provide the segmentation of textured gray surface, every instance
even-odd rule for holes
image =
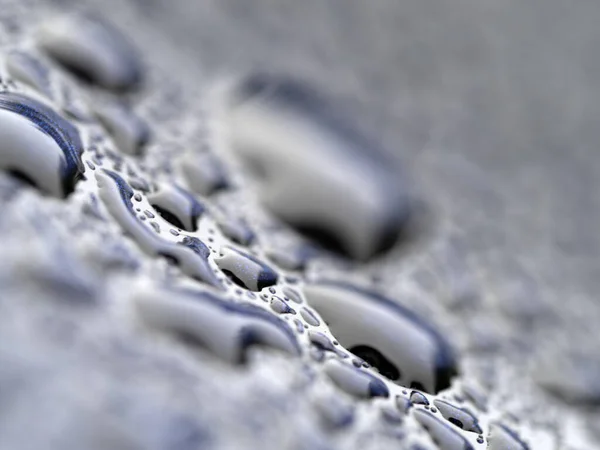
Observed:
[[[377,278],[377,286],[438,323],[460,350],[465,376],[490,385],[496,410],[521,416],[525,425],[550,423],[563,434],[559,448],[593,448],[583,425],[600,436],[598,411],[568,402],[598,403],[599,356],[595,330],[600,314],[597,298],[600,276],[599,138],[600,80],[597,54],[600,4],[590,1],[489,2],[416,0],[407,2],[220,0],[170,4],[140,1],[128,3],[83,1],[116,23],[140,46],[150,72],[150,82],[138,100],[138,110],[153,126],[157,143],[149,149],[148,164],[159,166],[169,159],[170,145],[197,146],[203,132],[194,132],[200,92],[222,74],[254,67],[281,69],[300,75],[349,100],[349,112],[408,166],[416,191],[423,194],[432,212],[432,228],[416,248],[400,250],[370,265],[350,270],[359,279]],[[0,391],[8,393],[0,408],[0,448],[21,448],[99,448],[178,448],[256,446],[268,442],[271,448],[304,448],[399,445],[389,435],[347,431],[347,436],[318,434],[309,401],[293,394],[302,381],[297,364],[277,356],[257,354],[258,363],[247,369],[231,368],[203,354],[197,356],[167,342],[154,347],[128,327],[126,301],[127,269],[138,261],[150,275],[165,270],[159,262],[148,262],[110,226],[101,227],[101,238],[76,197],[63,204],[28,193],[8,201],[2,216],[3,244],[0,357]],[[3,48],[21,45],[48,11],[73,7],[72,2],[5,2],[1,14]],[[535,387],[536,379],[544,382],[569,401],[557,400]],[[80,268],[67,277],[57,269],[68,262]],[[553,448],[544,439],[529,439],[532,448]],[[309,270],[337,272],[323,261]],[[12,181],[3,179],[3,196],[8,197]],[[68,297],[88,299],[86,304],[69,304]],[[120,441],[102,443],[102,435]],[[111,273],[105,282],[100,273]]]

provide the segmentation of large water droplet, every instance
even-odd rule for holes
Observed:
[[[81,159],[81,155],[83,151],[79,133],[75,127],[48,107],[24,95],[4,92],[0,94],[0,167],[16,174],[32,183],[43,191],[59,197],[65,196],[72,192],[84,169]]]
[[[273,285],[277,282],[278,277],[276,272],[264,263],[252,256],[237,250],[231,247],[223,247],[219,256],[214,259],[217,265],[234,281],[239,285],[247,289],[254,291],[259,291],[266,287]]]
[[[335,242],[342,251],[358,259],[365,259],[386,248],[393,242],[408,221],[409,204],[403,178],[375,143],[366,138],[340,118],[339,112],[317,92],[301,83],[284,77],[255,74],[243,80],[227,101],[224,110],[232,150],[256,176],[260,197],[265,206],[282,219],[295,227],[316,237],[325,245]]]
[[[112,26],[96,17],[88,15],[66,15],[50,19],[42,24],[39,30],[38,39],[40,47],[57,61],[76,75],[88,81],[106,88],[118,90],[128,89],[138,84],[142,77],[142,67],[136,51],[128,40],[117,30]]]
[[[246,351],[250,346],[258,344],[281,350],[296,355],[302,353],[292,331],[286,323],[261,308],[246,304],[234,304],[206,292],[178,291],[162,291],[154,289],[137,295],[136,303],[139,314],[148,324],[167,331],[205,348],[221,358],[233,363],[243,363],[246,358]]]
[[[388,375],[397,374],[396,382],[404,386],[417,385],[427,392],[434,393],[449,387],[451,378],[457,373],[454,355],[448,342],[432,327],[413,313],[400,305],[382,296],[353,286],[331,282],[323,282],[303,287],[308,302],[321,316],[329,326],[334,336],[348,349],[368,347],[378,353],[370,352],[372,361],[367,361]],[[370,357],[365,351],[361,353],[360,358]],[[376,358],[379,353],[384,358]]]

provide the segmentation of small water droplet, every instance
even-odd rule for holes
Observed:
[[[291,308],[280,298],[276,296],[273,296],[271,300],[270,305],[273,310],[274,311],[279,314],[295,314],[296,312]]]
[[[310,325],[315,327],[320,325],[320,321],[319,320],[313,312],[309,309],[305,307],[304,307],[300,309],[300,313],[303,319]]]
[[[315,331],[309,331],[308,334],[310,342],[320,349],[336,353],[340,357],[346,358],[347,356],[346,354],[338,349],[334,346],[329,338],[323,333]]]
[[[197,201],[192,194],[174,185],[168,184],[161,186],[157,192],[148,195],[148,200],[159,214],[166,220],[176,227],[192,232],[197,230],[197,224],[198,220],[205,210],[204,206]]]
[[[483,432],[482,431],[477,419],[471,412],[464,408],[460,408],[442,400],[437,399],[433,401],[444,418],[460,428],[472,432],[479,434]]]
[[[277,282],[278,276],[274,270],[256,258],[250,255],[226,246],[221,249],[221,255],[214,260],[221,270],[230,278],[244,288],[255,291],[259,291]]]
[[[429,401],[426,396],[422,393],[417,391],[413,391],[410,395],[410,401],[412,404],[423,405],[429,405]]]

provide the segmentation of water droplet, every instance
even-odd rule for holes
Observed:
[[[283,220],[300,230],[318,238],[322,244],[338,243],[340,250],[358,259],[366,259],[386,248],[395,240],[407,221],[409,209],[403,178],[375,143],[359,133],[340,117],[340,110],[313,89],[300,82],[283,77],[255,74],[243,80],[224,104],[225,121],[232,149],[251,172],[255,172],[260,197],[264,205]]]
[[[322,282],[305,286],[304,290],[308,303],[316,310],[329,326],[334,336],[348,349],[368,347],[374,352],[357,355],[376,367],[384,374],[397,376],[396,382],[403,385],[418,383],[426,392],[436,393],[448,387],[453,376],[457,373],[454,355],[447,341],[432,327],[413,313],[400,305],[380,295],[349,285],[331,282]],[[372,357],[372,362],[365,358]]]
[[[329,338],[323,333],[315,331],[309,331],[308,334],[310,342],[315,345],[319,349],[336,353],[339,356],[346,359],[347,355],[338,349],[334,346]]]
[[[295,314],[296,312],[280,298],[276,296],[274,296],[271,300],[270,305],[273,310],[274,311],[279,314]]]
[[[292,331],[286,323],[261,308],[248,304],[235,304],[205,292],[181,291],[162,291],[153,289],[137,295],[136,304],[138,312],[144,321],[152,326],[171,332],[189,342],[200,345],[223,359],[233,363],[243,363],[246,358],[246,351],[250,346],[258,344],[281,350],[296,355],[302,353]]]
[[[288,298],[292,301],[296,303],[301,304],[303,301],[300,293],[294,289],[287,286],[283,288],[283,292],[284,296]]]
[[[8,55],[6,61],[6,66],[9,74],[14,78],[32,87],[50,99],[52,100],[53,96],[49,68],[37,58],[23,51],[11,51]]]
[[[38,43],[44,51],[74,74],[85,80],[109,89],[119,90],[128,89],[138,84],[142,77],[142,68],[137,53],[129,41],[116,29],[98,18],[87,15],[64,15],[59,17],[55,17],[43,23],[38,32]]]
[[[320,321],[319,320],[313,312],[309,309],[305,307],[301,308],[300,313],[303,319],[310,325],[315,327],[320,325]]]
[[[412,391],[410,395],[410,401],[412,404],[423,405],[429,405],[429,401],[426,396],[422,393],[417,391]]]
[[[84,168],[81,158],[83,150],[79,134],[76,128],[48,107],[24,95],[4,92],[0,94],[0,167],[11,172],[33,184],[43,191],[59,197],[64,197],[73,191],[76,183],[82,176]]]
[[[190,231],[196,231],[198,220],[205,210],[204,206],[199,203],[192,194],[174,185],[168,184],[164,184],[159,188],[157,192],[148,195],[148,199],[154,208],[163,218],[176,227]]]
[[[463,436],[430,413],[421,409],[414,409],[413,414],[416,419],[426,430],[438,447],[442,450],[473,450],[472,446]]]
[[[100,195],[110,213],[123,229],[125,233],[129,234],[145,252],[153,256],[162,256],[167,257],[175,261],[184,273],[193,278],[221,288],[220,282],[210,268],[207,259],[206,246],[199,241],[183,241],[181,245],[169,242],[161,238],[149,230],[136,218],[131,201],[133,190],[119,175],[110,171],[104,170],[96,173],[96,177],[100,191]]]
[[[349,394],[358,397],[366,398],[377,397],[385,397],[389,396],[389,391],[385,383],[373,375],[350,365],[334,359],[330,359],[325,364],[325,372],[337,386]]]
[[[487,449],[490,450],[529,450],[529,446],[521,440],[517,434],[504,425],[497,423],[490,424]]]
[[[481,434],[482,432],[477,419],[470,411],[453,405],[445,401],[436,399],[434,403],[444,418],[460,428],[474,433]]]
[[[215,156],[207,152],[200,153],[186,154],[180,159],[180,165],[183,173],[191,190],[196,193],[203,196],[209,196],[220,190],[225,189],[230,185],[223,166]]]
[[[150,131],[146,123],[135,114],[130,109],[119,103],[112,103],[98,106],[95,112],[96,116],[105,128],[112,138],[117,148],[124,153],[131,155],[140,155],[144,147],[150,140]]]
[[[221,270],[230,278],[240,286],[253,291],[259,291],[276,283],[278,277],[276,272],[268,266],[254,257],[230,247],[223,247],[219,256],[214,259]]]

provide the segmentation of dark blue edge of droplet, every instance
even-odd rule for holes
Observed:
[[[192,225],[194,229],[189,231],[197,231],[196,222],[198,219],[206,210],[205,206],[198,201],[190,192],[183,188],[175,184],[174,188],[189,201],[190,205],[190,213],[192,220]]]
[[[317,285],[330,286],[352,291],[369,298],[382,305],[396,311],[416,324],[430,335],[437,343],[438,350],[435,357],[435,366],[436,370],[435,389],[436,393],[450,386],[451,379],[458,374],[457,363],[454,351],[446,339],[429,323],[409,309],[389,299],[378,293],[344,282],[328,280],[322,280],[313,284]]]
[[[76,183],[85,170],[81,158],[83,148],[79,133],[73,125],[50,108],[37,101],[22,94],[3,92],[0,96],[0,107],[20,115],[28,119],[40,130],[52,138],[63,152],[65,159],[61,166],[61,181],[65,197],[73,191]]]
[[[233,303],[224,298],[220,298],[214,294],[202,291],[197,291],[187,288],[177,288],[174,293],[180,293],[194,300],[206,302],[227,312],[249,316],[268,322],[282,330],[292,344],[297,354],[301,354],[302,351],[295,334],[286,322],[276,317],[269,312],[257,306],[244,303]]]
[[[183,245],[189,248],[197,254],[202,258],[206,260],[210,254],[210,249],[206,245],[206,244],[196,237],[185,236],[182,241],[178,242],[181,245]]]
[[[134,215],[133,205],[131,199],[134,194],[133,190],[127,182],[119,175],[116,172],[106,169],[101,170],[107,175],[114,181],[118,188],[121,199],[125,205],[132,215]]]

